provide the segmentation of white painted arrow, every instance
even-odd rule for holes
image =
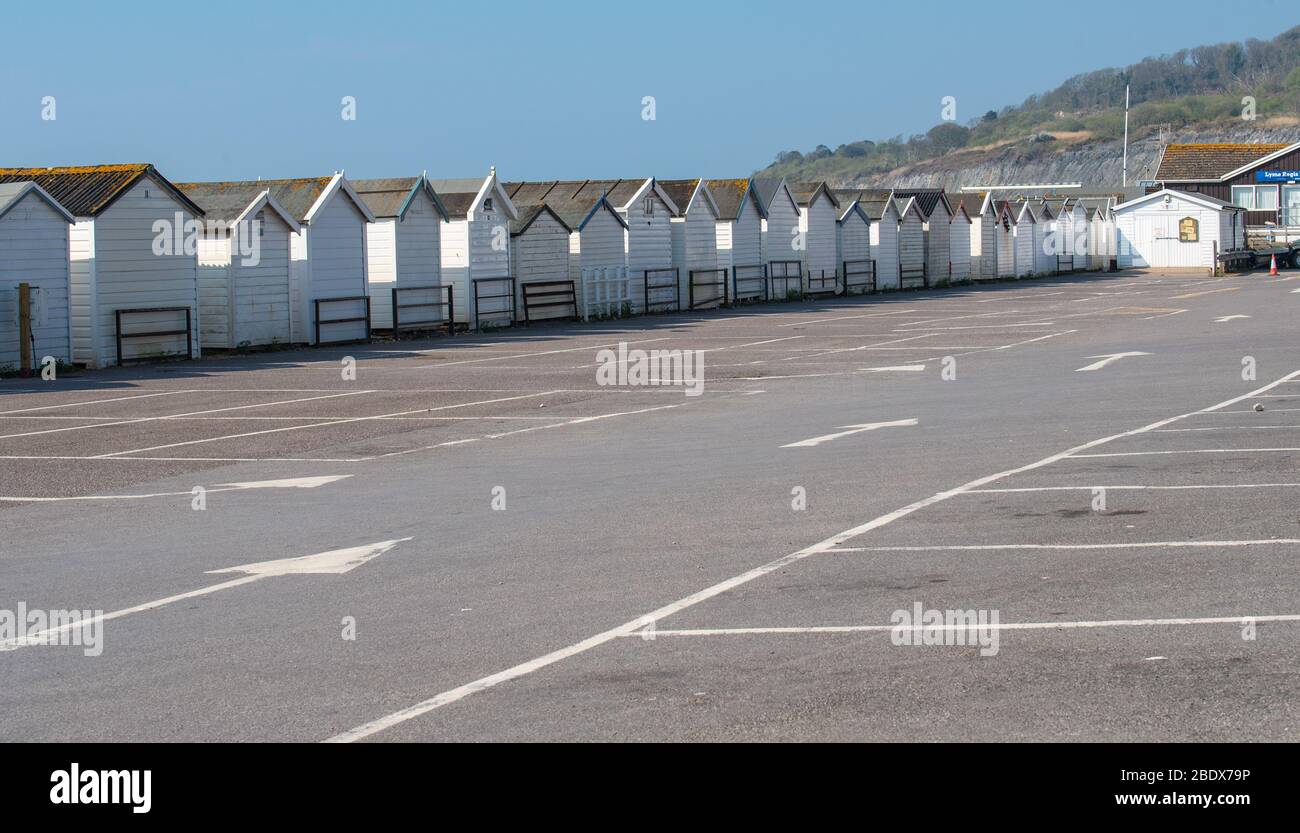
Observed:
[[[319,476],[273,480],[241,482],[219,484],[207,489],[208,493],[258,489],[293,488],[317,488],[352,476],[350,475],[337,475],[333,476]],[[98,495],[51,497],[19,496],[0,496],[0,501],[17,502],[53,502],[107,500],[133,500],[165,497],[192,496],[191,490],[182,492],[173,492],[115,495]]]
[[[923,364],[915,364],[911,365],[905,365],[863,368],[868,372],[920,372],[924,371],[926,366]]]
[[[398,544],[413,539],[408,537],[359,546],[323,552],[312,555],[260,562],[234,567],[208,571],[210,573],[245,573],[241,577],[104,614],[98,618],[102,622],[160,608],[181,601],[203,596],[273,576],[321,574],[338,575],[344,574],[388,551]],[[0,651],[13,650],[24,646],[45,644],[50,637],[86,626],[79,621],[16,638],[0,641]]]
[[[794,448],[811,447],[843,437],[887,427],[915,426],[919,421],[915,418],[863,424],[842,426],[848,430],[812,438],[781,446],[783,448]]]
[[[1101,360],[1092,364],[1076,369],[1076,372],[1093,371],[1098,370],[1122,358],[1128,357],[1145,356],[1151,354],[1144,352],[1132,351],[1127,352],[1086,357]]]
[[[1227,315],[1214,319],[1215,323],[1223,323],[1238,319],[1248,319],[1252,317],[1244,314],[1235,314],[1233,315]]]

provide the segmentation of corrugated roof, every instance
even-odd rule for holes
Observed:
[[[0,168],[0,182],[14,182],[31,181],[37,183],[71,213],[79,217],[94,217],[111,205],[143,176],[151,176],[181,202],[201,217],[204,213],[149,163],[37,168]]]
[[[593,183],[620,182],[617,180],[578,180],[574,181],[510,182],[502,185],[521,212],[520,222],[536,218],[536,212],[524,211],[544,204],[552,210],[562,222],[572,230],[579,230],[600,204],[602,193],[599,189],[590,187]],[[610,213],[622,223],[622,219],[611,206]]]
[[[894,196],[905,199],[911,197],[916,198],[918,206],[925,217],[929,218],[936,208],[940,206],[943,199],[944,193],[942,189],[912,189],[908,190],[894,190]]]
[[[428,180],[429,184],[438,195],[450,217],[465,218],[475,198],[484,185],[486,177],[466,178]]]
[[[176,183],[176,187],[202,208],[208,218],[229,223],[238,217],[268,188],[260,182],[252,183]]]
[[[1240,144],[1220,143],[1216,144],[1168,144],[1164,149],[1157,172],[1154,178],[1158,181],[1193,181],[1218,180],[1228,173],[1270,154],[1288,147],[1284,144]]]

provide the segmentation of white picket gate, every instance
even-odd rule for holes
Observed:
[[[585,268],[581,271],[582,317],[585,322],[593,316],[612,316],[621,314],[625,305],[635,309],[638,305],[638,300],[633,297],[631,283],[626,267]]]

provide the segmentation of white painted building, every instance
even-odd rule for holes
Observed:
[[[763,258],[773,296],[784,297],[787,288],[791,290],[802,283],[803,254],[801,247],[800,207],[785,178],[755,178],[751,182],[763,206],[762,246]],[[793,275],[799,280],[791,280]]]
[[[1193,269],[1212,272],[1216,269],[1216,254],[1245,248],[1245,209],[1205,195],[1164,189],[1114,206],[1119,268]]]
[[[660,180],[659,184],[678,208],[678,213],[670,221],[673,251],[673,264],[678,270],[682,302],[685,307],[691,306],[691,273],[695,273],[694,303],[697,307],[701,304],[720,303],[729,292],[716,284],[729,282],[726,266],[720,267],[717,244],[717,228],[721,213],[708,185],[701,179],[681,180]]]
[[[840,200],[841,213],[837,222],[839,262],[845,293],[868,291],[874,288],[874,268],[871,264],[871,218],[858,199]]]
[[[1036,241],[1038,237],[1036,216],[1029,201],[1016,202],[1009,205],[1014,221],[1014,256],[1016,277],[1028,277],[1037,273],[1037,265],[1034,257]]]
[[[916,199],[911,196],[905,199],[893,198],[894,208],[898,211],[899,221],[898,228],[900,276],[902,287],[928,286],[930,282],[928,277],[925,250],[924,216]]]
[[[971,250],[972,222],[964,206],[959,201],[954,207],[954,211],[950,224],[949,240],[950,248],[951,275],[950,283],[963,283],[971,280]]]
[[[952,281],[951,230],[954,211],[941,189],[914,189],[910,190],[894,190],[895,199],[914,198],[923,218],[924,250],[927,284],[931,286],[945,285]],[[969,262],[969,253],[965,259]]]
[[[492,167],[487,177],[473,178],[430,180],[430,185],[441,201],[448,215],[441,228],[441,263],[442,283],[452,284],[456,322],[466,321],[472,329],[479,329],[479,322],[507,325],[513,321],[507,279],[511,277],[510,222],[518,219],[518,212]],[[474,286],[479,287],[480,301],[475,305]]]
[[[719,266],[734,270],[738,268],[745,274],[753,274],[763,266],[762,231],[764,208],[749,179],[728,179],[724,180],[705,180],[719,212],[716,228],[716,246]]]
[[[790,189],[799,207],[799,227],[803,243],[802,259],[806,290],[810,292],[835,292],[838,287],[837,275],[840,267],[837,242],[837,224],[840,214],[840,204],[825,181],[790,183]]]
[[[200,337],[203,348],[223,349],[291,343],[290,237],[301,230],[300,224],[261,183],[177,183],[177,187],[205,212],[202,234],[197,245]]]
[[[1009,278],[1017,276],[1015,241],[1016,227],[1015,220],[1010,203],[1004,200],[997,200],[993,204],[996,215],[994,226],[994,244],[997,268],[996,275],[1000,278]]]
[[[0,370],[19,370],[21,357],[18,325],[19,283],[30,285],[31,367],[39,372],[45,355],[65,363],[72,362],[72,335],[70,309],[69,227],[76,219],[47,192],[33,181],[0,183],[0,348]]]
[[[899,223],[899,215],[892,198],[887,195],[878,199],[861,199],[860,204],[871,219],[871,235],[870,242],[875,264],[878,289],[901,289]]]
[[[524,318],[525,285],[570,280],[572,254],[570,244],[573,229],[552,209],[545,202],[524,207],[516,205],[520,217],[511,223],[511,240],[512,274],[516,277],[519,318]],[[575,307],[546,306],[528,310],[528,321],[575,316],[581,314],[576,304],[577,289],[575,285],[574,292]],[[557,295],[535,299],[540,303],[558,302],[565,299]],[[537,291],[563,291],[563,287],[549,287]]]
[[[437,287],[441,285],[441,230],[448,217],[439,197],[425,176],[356,180],[351,183],[376,220],[366,226],[367,291],[371,300],[372,328],[390,330],[393,326],[393,288],[413,289],[399,296],[400,305],[430,303],[443,300],[437,289],[422,291],[416,287]],[[420,309],[418,318],[413,312],[407,320],[430,320],[442,318],[442,310]]]
[[[186,226],[204,213],[150,164],[127,164],[56,168],[0,169],[0,182],[34,181],[77,219],[69,234],[73,361],[95,368],[117,363],[115,311],[142,308],[167,311],[123,314],[123,333],[184,330],[186,308],[190,313],[190,339],[194,355],[200,355],[197,264],[195,253],[185,254]],[[124,339],[123,360],[184,356],[188,345],[185,334]]]
[[[994,279],[998,276],[996,238],[997,213],[990,193],[961,192],[947,194],[950,204],[955,205],[959,202],[964,206],[971,222],[970,233],[970,246],[971,278],[975,280]]]

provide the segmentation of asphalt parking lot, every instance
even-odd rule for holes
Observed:
[[[1294,338],[1295,277],[1087,274],[1050,279],[389,343],[234,356],[0,384],[0,605],[105,610],[103,653],[92,657],[70,646],[4,645],[3,740],[226,740],[1295,739],[1297,728],[1300,527],[1300,357]],[[704,394],[687,397],[680,386],[600,386],[597,353],[618,346],[704,351]],[[894,645],[891,616],[914,608],[997,612],[997,652],[984,656],[975,645]],[[336,572],[239,569],[244,565],[381,544]]]

